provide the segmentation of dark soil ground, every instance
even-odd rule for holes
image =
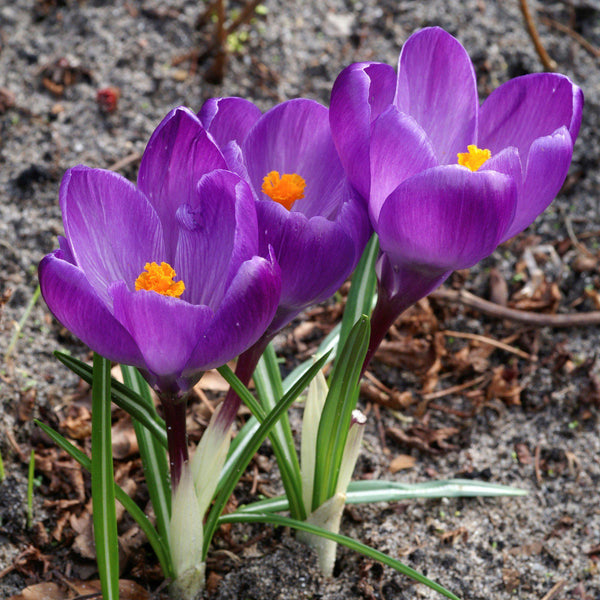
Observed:
[[[97,578],[89,532],[89,482],[32,424],[35,416],[54,426],[86,449],[89,445],[89,394],[51,355],[62,348],[86,359],[89,351],[53,320],[40,300],[25,319],[14,347],[8,346],[37,288],[36,266],[43,255],[55,248],[62,229],[57,190],[64,170],[78,163],[117,170],[134,180],[139,157],[154,127],[172,107],[183,104],[197,110],[209,96],[241,95],[265,109],[285,99],[303,95],[327,103],[331,84],[342,67],[357,60],[376,60],[395,64],[401,44],[419,27],[438,24],[460,39],[474,60],[482,99],[507,78],[543,70],[516,1],[300,0],[293,2],[266,0],[260,13],[229,40],[233,48],[223,82],[211,83],[211,59],[176,61],[194,49],[202,54],[211,42],[212,25],[195,26],[204,3],[189,0],[109,2],[87,0],[17,0],[0,5],[0,291],[5,303],[0,324],[0,450],[7,476],[0,485],[0,598],[7,598],[45,580],[64,587],[84,593],[74,582]],[[461,476],[526,488],[530,495],[516,499],[460,499],[416,501],[346,509],[341,531],[404,561],[468,600],[600,600],[600,371],[597,360],[600,337],[598,326],[551,328],[503,319],[437,296],[403,317],[374,362],[360,401],[370,417],[356,476],[416,482]],[[559,68],[583,88],[587,101],[570,175],[558,199],[530,229],[497,250],[484,264],[452,276],[448,288],[508,301],[509,306],[532,312],[578,314],[600,310],[600,124],[600,6],[596,0],[533,1],[542,42]],[[436,598],[436,594],[371,561],[341,548],[332,580],[319,576],[314,556],[285,530],[236,526],[217,535],[208,562],[210,600],[265,600],[310,598],[327,600]],[[307,356],[339,315],[337,304],[312,311],[277,340],[289,369],[298,355]],[[120,523],[123,546],[123,577],[153,592],[161,582],[147,545],[125,516]],[[236,493],[239,501],[279,491],[276,470],[267,446]],[[116,477],[142,505],[147,501],[137,458],[124,433]],[[37,460],[32,524],[26,518],[27,467],[32,448]],[[196,440],[208,413],[201,398],[191,406],[190,428]],[[98,91],[111,86],[121,90],[116,110],[109,112],[97,99]],[[208,381],[203,392],[211,402],[223,392]],[[488,343],[489,339],[506,343],[504,350]]]

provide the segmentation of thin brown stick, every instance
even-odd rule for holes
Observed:
[[[463,332],[459,332],[450,330],[446,330],[442,332],[445,336],[467,339],[480,342],[485,344],[490,345],[514,354],[520,357],[533,362],[537,362],[537,357],[527,353],[515,347],[501,341],[481,335]]]
[[[539,19],[545,25],[567,34],[571,37],[581,46],[594,57],[600,58],[600,49],[595,47],[582,36],[571,28],[555,20],[548,17],[540,16]]]
[[[600,324],[600,311],[592,311],[585,313],[553,314],[534,313],[501,306],[478,297],[465,290],[456,291],[444,288],[440,288],[428,296],[437,301],[460,303],[494,318],[510,320],[537,327],[542,327],[546,326],[555,328],[592,326]]]
[[[473,380],[441,390],[424,394],[422,394],[422,398],[427,401],[427,400],[438,399],[451,394],[457,393],[466,389],[472,387],[481,383],[486,379],[487,375],[481,375]]]
[[[586,246],[579,241],[576,236],[572,224],[572,219],[565,215],[565,225],[567,230],[568,236],[574,247],[584,254],[591,258],[597,258],[595,254],[588,250]]]
[[[527,3],[527,0],[520,0],[520,5],[527,28],[537,53],[545,69],[553,72],[557,70],[557,63],[552,59],[550,57],[543,46],[535,24]]]
[[[141,156],[138,152],[134,152],[130,154],[117,161],[108,167],[108,170],[118,171],[140,160],[141,160]]]
[[[541,600],[554,600],[562,590],[565,586],[567,582],[566,580],[559,580]]]

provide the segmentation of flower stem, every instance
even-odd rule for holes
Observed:
[[[407,269],[394,271],[392,276],[389,271],[378,277],[378,300],[371,317],[371,334],[367,351],[361,373],[361,377],[366,370],[371,360],[392,324],[404,311],[438,287],[449,276],[451,272],[428,276]],[[388,286],[395,279],[393,289],[400,290],[389,294]]]
[[[176,489],[180,480],[183,466],[189,459],[187,443],[186,422],[186,400],[184,399],[161,398],[166,423],[170,468],[172,489]]]
[[[235,374],[245,386],[247,386],[261,357],[271,340],[274,336],[265,334],[251,347],[240,355],[236,365]],[[234,390],[230,388],[225,399],[221,417],[230,419],[232,423],[240,406],[241,400]]]

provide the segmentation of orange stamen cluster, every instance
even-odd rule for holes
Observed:
[[[145,264],[144,270],[135,281],[135,291],[142,290],[154,291],[165,296],[179,297],[184,293],[185,286],[183,281],[174,282],[173,280],[176,275],[175,271],[168,263],[163,262],[159,265],[155,262]]]
[[[283,205],[286,209],[290,210],[296,200],[304,198],[304,190],[306,183],[304,179],[298,174],[284,174],[280,177],[279,172],[275,171],[271,171],[263,180],[262,191],[266,194],[273,200]]]
[[[474,145],[468,145],[468,151],[464,153],[458,153],[458,164],[466,167],[475,173],[491,156],[491,152],[487,149],[481,149]]]

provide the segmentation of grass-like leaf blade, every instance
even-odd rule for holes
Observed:
[[[269,434],[280,471],[285,491],[289,500],[292,517],[302,520],[306,518],[306,511],[302,499],[302,488],[299,462],[287,412],[285,412]],[[283,397],[283,387],[276,355],[273,346],[269,344],[259,362],[253,376],[258,396],[265,411],[269,412],[274,408],[279,398]]]
[[[363,314],[369,316],[372,310],[377,281],[375,268],[375,264],[379,251],[379,237],[374,233],[369,241],[357,266],[352,276],[351,284],[344,310],[338,344],[338,350],[344,347],[347,338],[353,326]]]
[[[208,548],[218,525],[218,520],[239,479],[245,470],[250,461],[279,418],[283,414],[306,387],[310,381],[323,366],[328,359],[328,354],[316,362],[282,398],[277,405],[266,417],[254,434],[242,453],[240,453],[236,462],[218,492],[205,524],[203,558],[205,559],[208,552]],[[245,386],[241,385],[241,389],[232,377],[229,385],[236,383],[235,391],[244,393]],[[252,395],[246,390],[246,394]]]
[[[161,537],[165,540],[169,541],[169,527],[171,512],[171,496],[169,472],[167,458],[165,449],[140,421],[132,417],[133,424],[137,440],[145,478],[156,519],[156,526]],[[125,385],[136,393],[145,403],[148,410],[158,416],[147,383],[136,368],[131,366],[121,365],[121,369]]]
[[[118,542],[115,501],[114,477],[112,455],[111,416],[111,368],[110,361],[95,353],[93,361],[92,402],[92,432],[91,485],[93,508],[92,514],[97,563],[103,598],[107,600],[119,600],[119,565]]]
[[[288,450],[284,450],[285,434],[280,437],[270,435],[274,432],[269,432],[274,452],[277,458],[278,465],[286,494],[290,500],[291,509],[294,515],[300,515],[302,519],[306,516],[302,500],[301,483],[299,475],[299,467],[296,456],[295,464],[287,459]],[[266,417],[267,411],[252,395],[235,374],[228,366],[225,365],[217,369],[251,411],[253,415],[259,422],[263,422]],[[228,461],[223,469],[235,468],[234,463]],[[297,471],[293,468],[296,464]],[[222,476],[221,481],[225,481]]]
[[[154,413],[149,411],[143,400],[134,392],[126,386],[113,379],[111,386],[112,401],[130,415],[142,423],[159,442],[163,446],[167,449],[167,440],[165,424],[163,420]],[[92,368],[85,363],[63,352],[56,351],[54,354],[56,358],[68,368],[89,384],[92,384]]]
[[[429,499],[459,497],[517,497],[527,495],[527,490],[499,484],[462,479],[452,479],[418,483],[413,484],[390,481],[370,480],[352,481],[349,485],[346,495],[346,504],[360,504],[378,502],[390,502],[411,499]],[[288,511],[289,507],[286,496],[280,496],[255,502],[239,507],[235,512],[252,513],[267,513]]]
[[[337,354],[337,361],[330,379],[329,390],[320,421],[318,430],[312,506],[310,510],[315,510],[335,493],[343,454],[353,411],[358,399],[359,387],[358,383],[369,339],[370,327],[368,316],[362,315],[352,328],[342,352]]]

